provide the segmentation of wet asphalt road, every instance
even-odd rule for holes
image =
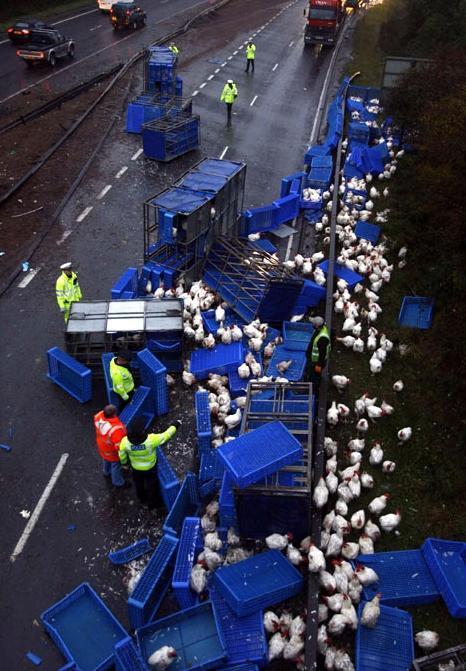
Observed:
[[[102,382],[95,383],[93,400],[84,407],[46,379],[46,349],[63,345],[61,319],[56,306],[53,290],[59,264],[70,258],[78,262],[84,298],[108,298],[112,284],[126,267],[142,264],[142,201],[160,191],[203,156],[219,156],[228,147],[224,158],[248,162],[245,207],[262,205],[278,197],[281,177],[300,169],[331,52],[323,52],[318,59],[302,46],[302,6],[295,3],[273,19],[275,12],[285,7],[285,3],[273,4],[270,21],[256,36],[257,54],[255,75],[245,75],[243,49],[233,54],[259,26],[248,26],[248,31],[232,34],[228,48],[190,61],[188,67],[179,66],[186,92],[200,91],[194,98],[194,110],[201,115],[202,148],[170,164],[157,164],[141,156],[131,159],[142,144],[138,136],[124,134],[122,121],[109,138],[100,157],[61,217],[60,226],[40,249],[32,265],[40,271],[23,291],[15,285],[0,301],[1,395],[0,442],[12,445],[11,453],[0,451],[0,490],[2,514],[0,636],[1,668],[10,671],[32,668],[24,654],[31,649],[43,658],[46,671],[60,667],[61,657],[37,621],[41,612],[83,581],[89,581],[127,627],[124,578],[126,569],[112,567],[105,556],[109,550],[148,535],[154,543],[159,538],[162,515],[154,518],[139,509],[131,490],[115,496],[101,476],[93,438],[92,416],[105,402]],[[184,421],[180,434],[166,450],[172,464],[180,475],[193,465],[194,432],[192,391],[184,389],[171,392],[170,415],[156,424],[164,429],[169,419],[180,417]],[[25,527],[21,511],[33,511],[63,454],[70,455],[27,543],[14,563],[9,558]],[[226,127],[226,111],[219,101],[222,85],[230,77],[238,83],[239,95],[231,128]],[[79,225],[75,219],[88,205],[94,208]],[[104,198],[96,198],[107,184],[113,185]],[[128,169],[117,179],[116,175],[125,165]]]
[[[189,9],[196,7],[199,11],[210,4],[209,0],[145,0],[143,6],[147,14],[147,26],[135,31],[131,29],[113,31],[109,14],[101,12],[93,6],[80,12],[74,12],[68,17],[58,19],[51,24],[76,43],[76,57],[71,61],[67,58],[60,59],[54,69],[46,64],[37,64],[30,68],[16,56],[17,46],[11,44],[9,40],[0,40],[0,104],[12,100],[19,94],[34,86],[38,86],[45,93],[55,93],[89,79],[94,75],[108,70],[114,65],[124,62],[140,50],[143,46],[156,40],[167,32],[160,30],[160,23],[170,17],[180,17]]]

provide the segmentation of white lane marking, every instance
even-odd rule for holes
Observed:
[[[136,159],[142,154],[143,150],[143,148],[140,148],[135,152],[131,158],[132,161],[138,160]]]
[[[201,89],[205,87],[206,86],[206,82],[203,82],[199,87],[199,89]]]
[[[221,66],[222,67],[226,66],[227,65],[227,61],[226,61],[222,63]]]
[[[123,166],[118,172],[115,176],[116,179],[122,178],[121,177],[128,169],[128,167],[127,166]]]
[[[59,246],[71,235],[72,231],[71,229],[65,231],[64,232],[58,241],[56,242],[57,246]]]
[[[191,97],[196,97],[194,96],[198,95],[199,92],[200,91],[196,90],[192,93]]]
[[[32,280],[37,274],[39,272],[40,268],[36,268],[38,269],[31,269],[22,280],[18,283],[17,287],[20,289],[24,289]]]
[[[81,214],[77,217],[76,222],[81,223],[93,209],[93,206],[89,206],[85,208]]]
[[[233,54],[233,55],[237,55],[238,53],[238,49],[234,51]]]
[[[206,79],[209,81],[211,81],[214,77],[216,75],[212,74]]]
[[[277,69],[278,65],[278,63],[276,63],[272,69],[272,71],[275,71]]]
[[[68,22],[70,21],[92,13],[100,11],[97,9],[93,9],[73,16],[59,21],[51,24],[53,26],[59,25],[63,23]]]
[[[49,497],[64,467],[69,456],[69,453],[64,453],[60,458],[56,467],[36,506],[21,536],[10,557],[10,561],[14,562],[23,550],[32,532]]]
[[[253,106],[258,97],[258,95],[255,95],[250,104],[251,108]]]
[[[227,61],[231,60],[233,57],[231,54],[227,59]]]
[[[111,184],[107,184],[97,196],[96,198],[99,200],[101,200],[108,192],[112,187],[112,185]]]
[[[100,24],[94,27],[89,29],[90,32],[94,31],[98,29],[102,28],[102,24]]]
[[[291,41],[288,46],[291,47],[294,45],[294,41]]]
[[[223,159],[229,147],[227,146],[225,146],[225,147],[220,155],[220,160]]]
[[[214,70],[214,72],[216,75],[219,71],[220,73],[220,68],[218,68]]]

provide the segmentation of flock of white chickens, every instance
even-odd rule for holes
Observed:
[[[351,564],[359,555],[371,554],[382,533],[396,532],[402,516],[397,509],[387,512],[390,501],[389,493],[380,493],[371,500],[366,509],[356,506],[362,490],[375,488],[374,477],[365,470],[365,464],[380,468],[383,474],[395,472],[396,462],[386,458],[382,444],[375,439],[368,445],[367,432],[397,410],[384,400],[364,394],[351,405],[343,402],[352,381],[342,373],[331,375],[331,381],[342,400],[333,400],[327,412],[329,435],[338,424],[354,427],[344,453],[331,434],[325,438],[326,470],[313,491],[313,504],[320,509],[325,509],[319,547],[309,537],[294,545],[291,535],[273,534],[266,539],[267,547],[281,550],[295,566],[315,574],[320,588],[318,648],[327,670],[351,671],[354,667],[347,649],[347,634],[361,626],[376,627],[380,613],[380,594],[365,604],[359,619],[356,609],[360,601],[363,588],[379,581],[375,571],[361,563]],[[368,365],[371,376],[379,374],[396,346],[376,325],[381,310],[380,291],[390,281],[394,266],[387,258],[389,246],[385,238],[377,244],[356,237],[354,230],[358,221],[387,222],[389,209],[375,211],[375,200],[388,195],[388,189],[379,190],[372,184],[373,178],[369,173],[364,179],[342,180],[336,230],[339,246],[337,263],[364,276],[368,284],[357,283],[352,290],[342,278],[337,281],[334,296],[334,312],[342,317],[341,336],[335,340],[357,354],[369,354]],[[217,343],[228,344],[248,338],[249,352],[237,375],[246,382],[251,379],[288,384],[284,375],[291,361],[282,362],[266,377],[256,353],[261,352],[265,364],[272,355],[276,345],[283,341],[280,337],[266,344],[268,325],[256,320],[246,325],[225,325],[227,304],[199,280],[186,288],[182,281],[174,290],[164,291],[162,286],[154,291],[155,298],[174,296],[183,299],[184,336],[194,347],[213,348]],[[206,593],[209,575],[221,565],[241,561],[251,554],[241,546],[234,529],[230,529],[225,544],[217,532],[218,502],[214,499],[206,507],[201,523],[204,536],[204,548],[192,569],[190,587],[202,599]],[[226,434],[240,424],[246,396],[241,396],[233,402],[228,387],[228,377],[211,373],[203,386],[198,386],[187,361],[181,378],[187,386],[207,391],[213,426],[212,448],[234,439]],[[279,614],[268,610],[264,616],[264,625],[269,638],[269,660],[284,659],[304,670],[305,616],[284,610]],[[286,268],[311,279],[321,286],[326,284],[326,276],[317,265],[326,257],[321,250],[309,257],[298,254],[291,260],[283,262]],[[175,660],[177,651],[165,645],[147,660],[154,668],[165,669]],[[434,632],[424,631],[416,634],[416,642],[423,651],[435,649],[440,637]],[[380,181],[392,178],[403,151],[394,154],[388,139],[391,159],[379,177]],[[329,216],[325,213],[315,225],[316,233],[323,233],[322,248],[330,242]],[[201,312],[214,309],[218,328],[216,334],[206,333]],[[396,432],[399,445],[406,443],[412,436],[412,427],[403,427]],[[397,266],[402,269],[406,264],[407,249],[403,246],[398,252]],[[393,391],[400,395],[404,387],[402,379],[393,382]],[[322,196],[330,212],[332,191],[331,187]],[[318,195],[309,188],[304,194],[304,199],[315,200]],[[324,322],[319,316],[310,319],[316,328]],[[152,294],[153,288],[149,281],[145,291]],[[370,198],[367,202],[361,194],[367,192]],[[168,375],[169,385],[175,381]],[[398,352],[405,354],[401,344]],[[252,234],[251,241],[260,237]]]

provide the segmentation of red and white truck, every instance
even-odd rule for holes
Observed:
[[[336,43],[339,31],[343,23],[344,15],[345,0],[309,0],[304,37],[305,45],[319,44],[332,46]]]

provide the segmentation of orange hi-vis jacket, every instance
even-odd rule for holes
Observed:
[[[94,422],[96,433],[96,440],[99,453],[104,460],[112,462],[118,462],[119,458],[118,453],[119,445],[123,437],[126,436],[126,427],[118,417],[106,418],[102,410],[94,416]]]

